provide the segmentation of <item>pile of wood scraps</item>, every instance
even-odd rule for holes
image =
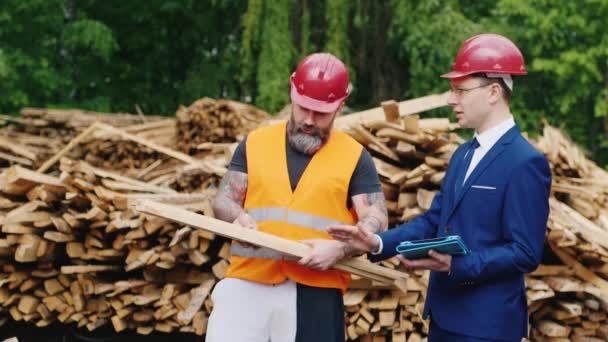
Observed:
[[[18,164],[32,168],[36,168],[59,151],[62,147],[95,122],[107,123],[119,127],[140,127],[143,123],[149,125],[157,125],[153,122],[162,121],[165,125],[168,120],[174,126],[174,119],[169,119],[158,116],[148,116],[117,113],[99,113],[76,110],[43,109],[35,108],[24,108],[21,112],[21,116],[17,118],[7,117],[6,121],[9,125],[0,130],[0,167]],[[71,154],[75,158],[82,158],[90,152],[85,149],[76,151],[80,154]],[[100,144],[93,143],[92,146],[98,145],[94,152],[99,153],[103,151],[115,150],[115,148],[104,149]],[[173,134],[170,138],[173,145],[175,128],[173,126]]]
[[[110,323],[116,331],[131,329],[145,335],[153,331],[204,333],[212,303],[208,295],[228,267],[230,244],[226,239],[199,227],[198,214],[212,215],[210,203],[238,141],[268,116],[255,108],[232,101],[201,99],[188,108],[179,108],[176,119],[136,115],[92,113],[58,110],[24,109],[22,118],[2,120],[11,124],[0,129],[0,323],[7,319],[26,321],[42,327],[56,321],[75,324],[89,331]],[[594,163],[558,129],[546,125],[542,136],[530,140],[551,162],[553,181],[544,264],[526,278],[533,340],[568,341],[606,341],[608,335],[608,173]],[[446,119],[421,119],[416,113],[445,105],[445,93],[402,102],[386,101],[380,107],[338,118],[335,126],[348,132],[368,149],[376,165],[387,202],[391,228],[408,221],[428,209],[443,180],[451,154],[464,140],[453,129],[457,126]],[[428,323],[421,318],[429,272],[413,272],[400,284],[387,285],[387,280],[400,272],[395,257],[381,262],[382,270],[380,276],[356,263],[344,266],[357,272],[345,297],[346,333],[349,341],[423,341],[428,331]],[[145,203],[169,204],[174,209],[151,213]],[[182,220],[191,214],[196,220],[189,223]],[[141,212],[132,206],[138,202]]]
[[[357,140],[366,147],[372,156],[381,179],[389,213],[389,221],[391,226],[408,221],[430,207],[434,195],[442,183],[449,160],[452,154],[464,140],[456,134],[448,132],[456,127],[446,119],[421,119],[416,115],[411,115],[401,119],[397,110],[398,106],[395,101],[382,103],[387,113],[387,120],[380,120],[368,121],[362,124],[349,126],[348,132]]]
[[[103,130],[97,130],[92,133],[87,141],[83,143],[70,154],[72,157],[83,156],[86,161],[93,165],[110,170],[125,170],[144,169],[155,162],[162,161],[167,161],[168,157],[149,147],[141,145],[134,141],[124,139],[122,137]],[[176,132],[175,119],[165,119],[143,124],[138,124],[122,127],[120,130],[154,142],[162,146],[171,147],[175,145]]]
[[[182,152],[193,155],[197,153],[202,144],[210,143],[230,143],[242,140],[247,133],[269,118],[267,113],[253,106],[234,101],[226,100],[216,100],[208,98],[203,98],[193,103],[188,107],[180,106],[176,113],[178,131],[179,139],[177,143],[177,148]]]
[[[57,178],[15,166],[3,174],[0,183],[1,198],[0,223],[2,230],[0,241],[0,280],[0,304],[13,320],[30,322],[38,326],[45,326],[57,320],[66,324],[72,322],[91,331],[104,324],[112,324],[117,332],[129,328],[144,334],[157,330],[166,332],[181,331],[203,334],[211,305],[207,295],[217,280],[223,276],[227,263],[229,244],[218,240],[214,246],[214,235],[209,233],[141,214],[129,209],[129,200],[144,198],[170,203],[210,214],[209,194],[178,194],[172,189],[152,185],[93,167],[85,162],[62,159],[60,166],[61,175]]]
[[[607,299],[599,288],[577,276],[576,271],[571,267],[563,265],[555,265],[551,266],[541,265],[536,271],[526,277],[526,281],[531,327],[531,341],[538,341],[546,340],[555,341],[581,341],[598,342],[608,340]]]

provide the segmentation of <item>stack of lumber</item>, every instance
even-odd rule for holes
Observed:
[[[201,144],[210,143],[230,143],[242,140],[245,134],[270,117],[267,113],[255,107],[235,101],[225,100],[216,100],[208,98],[201,98],[188,107],[180,106],[176,113],[179,141],[178,139],[177,146],[178,150],[188,154],[196,154]]]
[[[526,282],[530,317],[531,327],[530,338],[534,341],[575,341],[598,342],[608,340],[608,321],[606,312],[608,311],[608,300],[605,289],[601,290],[592,283],[578,276],[575,268],[564,265],[541,265],[536,271],[526,277]]]
[[[19,165],[30,168],[34,167],[60,150],[64,143],[58,139],[54,139],[17,131],[10,129],[2,129],[0,132],[0,168],[4,168],[13,165]]]
[[[119,139],[106,131],[95,132],[69,155],[82,161],[63,159],[54,177],[27,171],[38,163],[21,153],[0,148],[0,152],[31,161],[33,165],[12,160],[1,166],[18,165],[6,170],[0,178],[0,317],[27,321],[42,326],[54,321],[75,322],[90,331],[104,324],[112,324],[117,331],[132,329],[144,334],[153,331],[191,331],[202,335],[212,304],[207,294],[226,269],[229,249],[225,240],[181,224],[137,213],[128,207],[129,200],[150,199],[210,214],[209,200],[214,194],[221,173],[211,173],[198,165],[196,161],[171,153],[158,154],[159,149]],[[526,278],[531,318],[531,339],[541,341],[602,341],[608,339],[608,173],[584,157],[583,152],[557,129],[547,125],[542,136],[532,141],[547,157],[554,173],[544,265]],[[457,126],[446,119],[421,119],[404,109],[404,102],[387,101],[379,108],[339,118],[335,126],[347,131],[370,151],[380,175],[392,227],[410,220],[428,208],[435,192],[439,190],[451,154],[465,140],[452,131]],[[407,279],[406,292],[356,276],[345,297],[346,333],[350,341],[417,341],[425,339],[429,323],[421,319],[429,272],[420,272]],[[255,114],[236,120],[245,111],[228,107],[221,101],[202,99],[191,106],[178,110],[177,130],[163,119],[144,123],[137,117],[118,126],[137,136],[199,156],[215,165],[227,164],[238,140],[249,131],[244,126],[261,121],[264,116]],[[40,115],[50,126],[27,124],[46,129],[30,132],[48,137],[31,136],[21,126],[18,145],[37,155],[36,147],[51,146],[57,140],[55,151],[65,143],[54,130],[48,115]],[[435,96],[412,100],[422,106],[435,106],[444,98]],[[385,267],[398,268],[395,258],[380,262]],[[81,131],[94,121],[71,125]],[[15,133],[12,128],[0,130],[0,137]]]
[[[561,263],[553,266],[543,265],[527,279],[532,326],[531,335],[534,340],[550,339],[554,341],[604,341],[608,339],[608,321],[606,313],[608,309],[608,173],[586,158],[582,150],[559,130],[546,124],[542,135],[535,143],[537,148],[546,155],[551,165],[554,177],[552,186],[553,196],[550,200],[551,211],[548,223],[549,232],[547,238],[548,246]]]
[[[344,296],[346,335],[349,341],[391,341],[395,342],[414,341],[420,341],[428,332],[428,322],[422,319],[422,315],[429,273],[418,271],[408,278],[406,286],[407,292],[389,288],[382,288],[378,285],[363,284],[360,279],[353,279],[351,286]],[[385,267],[392,263],[394,267],[398,262],[395,258],[382,263]]]
[[[171,127],[171,131],[166,130],[168,121],[170,126],[175,126],[175,120],[164,118],[160,116],[144,116],[121,113],[100,113],[71,109],[71,110],[24,108],[18,118],[2,116],[3,121],[12,124],[0,130],[0,167],[16,164],[32,168],[36,167],[59,151],[62,147],[96,121],[109,124],[118,127],[126,127],[134,132],[143,131],[148,135],[163,135],[163,142],[173,146],[175,134],[175,128]],[[113,147],[112,149],[105,149],[116,142],[96,141],[90,143],[89,147],[78,150],[79,155],[71,155],[76,159],[92,153],[99,153],[99,156],[94,155],[93,159],[111,156],[112,161],[119,161],[119,163],[106,162],[104,166],[134,164],[133,160],[145,159],[144,157],[136,158],[137,153],[133,153],[124,160],[120,159],[112,154],[112,150],[121,152],[125,150],[124,146]],[[162,131],[150,132],[151,127],[162,127],[166,129]]]
[[[209,194],[178,194],[172,189],[149,184],[96,168],[82,161],[61,159],[60,177],[45,175],[17,166],[9,168],[0,176],[0,304],[3,316],[41,326],[57,321],[67,324],[73,322],[84,329],[93,330],[104,324],[112,324],[116,331],[131,329],[145,335],[155,330],[165,332],[180,331],[203,335],[211,305],[208,294],[218,279],[222,277],[228,264],[229,244],[209,233],[134,212],[127,207],[130,200],[144,198],[160,201],[210,214]]]
[[[164,162],[169,159],[151,148],[110,133],[98,130],[92,133],[89,139],[74,150],[74,152],[70,155],[74,158],[82,155],[87,162],[95,166],[110,170],[116,170],[120,172],[127,170],[145,169],[156,162],[160,161]],[[176,132],[175,119],[164,119],[151,122],[126,126],[120,128],[126,132],[135,135],[139,137],[151,140],[160,145],[171,147],[175,145]]]
[[[449,159],[454,151],[464,140],[455,133],[449,133],[457,126],[446,119],[421,119],[416,115],[411,115],[403,118],[399,116],[397,103],[393,101],[386,101],[383,105],[387,113],[386,119],[368,121],[362,124],[349,126],[348,133],[366,147],[372,156],[381,179],[389,213],[389,226],[394,226],[399,223],[406,222],[428,209],[444,178]]]
[[[112,125],[118,127],[124,127],[139,124],[148,123],[160,120],[165,120],[165,117],[153,115],[137,115],[126,113],[103,113],[79,110],[77,109],[55,109],[33,108],[23,108],[21,112],[20,120],[25,126],[23,130],[32,134],[62,139],[66,143],[73,138],[76,133],[84,130],[96,121]]]

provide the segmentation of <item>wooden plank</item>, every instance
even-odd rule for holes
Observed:
[[[177,192],[170,188],[157,186],[128,177],[120,175],[104,170],[91,166],[87,164],[96,176],[113,179],[117,181],[126,183],[138,186],[142,189],[147,189],[147,191],[157,193],[171,194],[175,194]]]
[[[8,161],[14,162],[25,165],[25,166],[29,166],[34,165],[32,161],[28,159],[15,156],[5,153],[0,151],[0,159],[4,159]]]
[[[552,197],[550,200],[551,211],[559,210],[568,216],[573,222],[573,224],[568,225],[568,228],[582,235],[587,241],[596,243],[604,248],[608,249],[608,231],[600,228],[592,222],[587,219],[579,213],[564,203]]]
[[[447,105],[447,100],[448,92],[441,94],[435,94],[405,101],[399,102],[399,112],[401,116],[405,116],[418,113],[437,108],[442,107]],[[335,127],[339,129],[347,129],[352,126],[374,120],[384,120],[384,112],[381,106],[371,109],[339,117],[335,121]]]
[[[401,124],[401,121],[399,113],[399,106],[397,102],[393,100],[390,100],[386,101],[382,101],[381,106],[385,115],[385,117],[386,121]]]
[[[36,154],[24,146],[17,144],[13,141],[6,139],[5,138],[0,136],[0,145],[16,154],[31,160],[34,161],[37,159]]]
[[[94,122],[85,130],[69,142],[63,149],[46,161],[35,171],[42,173],[46,172],[51,166],[67,153],[73,148],[89,136],[97,127],[97,122]]]
[[[35,186],[39,184],[44,184],[59,188],[64,188],[64,185],[59,178],[53,177],[27,169],[17,165],[15,165],[5,171],[4,176],[5,185],[4,183],[1,187],[5,190],[15,184],[23,187],[22,191],[13,194],[25,194]]]
[[[269,234],[261,232],[256,230],[248,229],[236,225],[168,205],[145,200],[135,204],[135,210],[147,214],[164,218],[190,226],[195,228],[207,230],[217,234],[228,238],[246,242],[259,246],[271,249],[287,255],[298,257],[304,257],[310,253],[310,247],[302,243],[288,240]],[[402,272],[375,265],[365,260],[351,258],[342,260],[335,265],[335,268],[363,276],[373,274],[383,278],[390,283],[402,279],[408,278],[407,274]]]
[[[597,275],[588,269],[574,258],[561,250],[552,242],[548,241],[549,245],[556,255],[567,265],[573,268],[577,275],[581,278],[591,283],[599,288],[601,295],[603,300],[608,301],[608,282]]]
[[[61,266],[61,274],[67,274],[88,273],[106,271],[122,271],[122,267],[117,265],[73,265],[69,266]]]

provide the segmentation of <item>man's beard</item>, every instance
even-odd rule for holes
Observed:
[[[326,131],[316,127],[303,124],[296,124],[292,117],[288,122],[287,129],[287,139],[292,148],[301,153],[308,155],[312,155],[318,151],[327,141],[330,135],[331,127]],[[308,131],[313,130],[311,134],[304,133],[301,128],[306,128]]]

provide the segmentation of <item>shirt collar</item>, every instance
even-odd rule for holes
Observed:
[[[515,122],[513,116],[510,116],[509,118],[497,125],[491,128],[480,134],[475,134],[475,137],[478,141],[480,145],[484,150],[488,150],[510,129],[515,126]]]

